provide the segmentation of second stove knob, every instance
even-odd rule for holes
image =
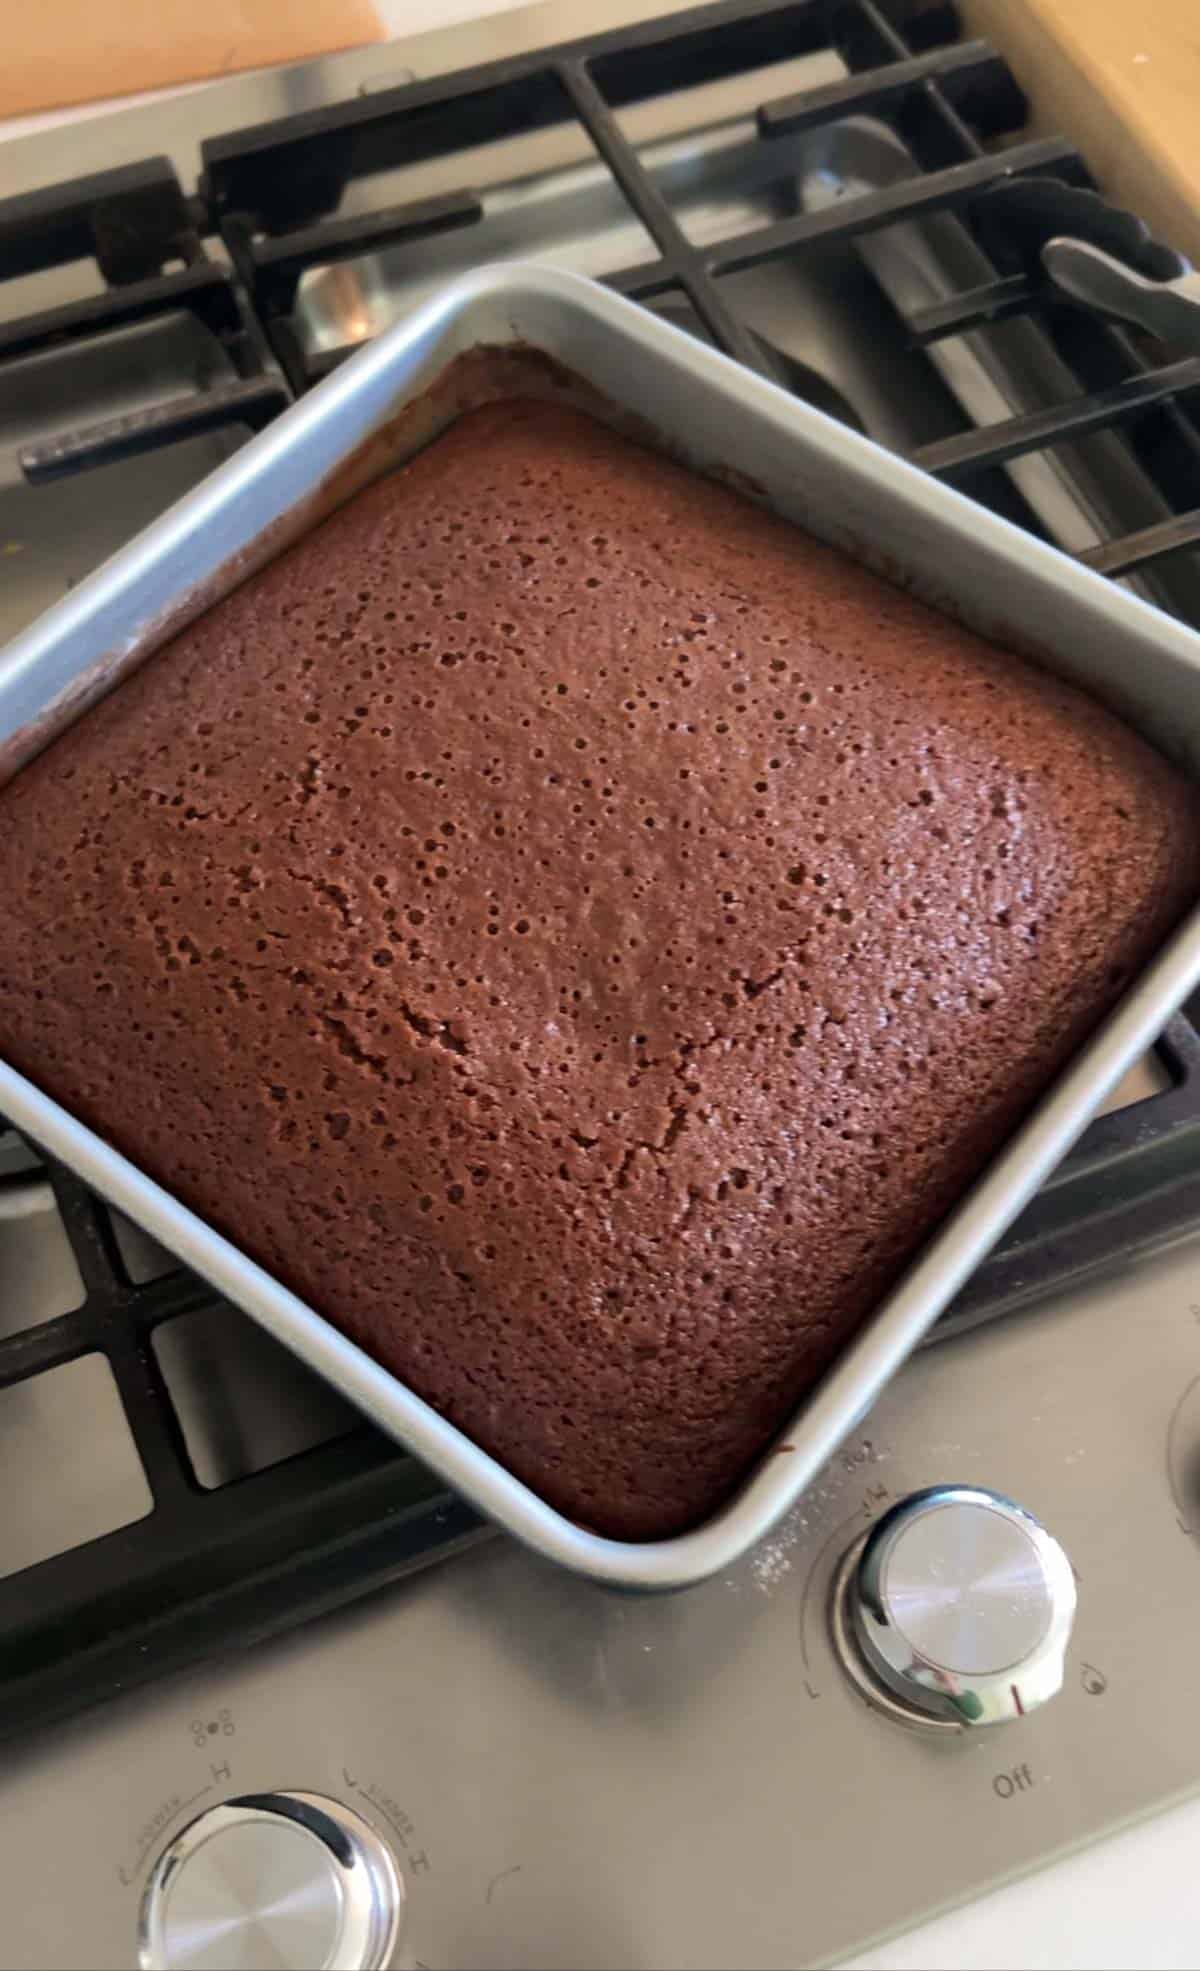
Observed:
[[[1074,1575],[1063,1549],[1032,1515],[1002,1495],[974,1486],[944,1486],[911,1495],[890,1510],[844,1561],[835,1590],[834,1636],[844,1663],[866,1696],[909,1721],[959,1727],[1011,1722],[1044,1703],[1060,1689],[1076,1601]]]
[[[380,1971],[392,1961],[404,1907],[404,1882],[387,1845],[362,1817],[340,1802],[304,1791],[236,1797],[203,1813],[172,1839],[155,1864],[142,1903],[139,1961],[145,1971],[339,1971]]]

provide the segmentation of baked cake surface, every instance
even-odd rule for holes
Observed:
[[[1180,777],[1110,714],[743,501],[565,409],[518,399],[475,411],[188,629],[0,794],[0,1048],[9,1059],[292,1287],[570,1517],[636,1539],[685,1528],[714,1508],[1197,890],[1200,807]]]

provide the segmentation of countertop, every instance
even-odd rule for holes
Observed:
[[[1177,247],[1200,260],[1200,11],[1195,0],[1146,0],[1139,6],[1123,0],[959,0],[967,30],[988,37],[1002,47],[1033,105],[1032,128],[1066,130],[1078,141],[1106,192],[1155,225]]]
[[[1200,1798],[1194,1798],[1041,1872],[1008,1885],[853,1960],[854,1971],[985,1971],[1014,1966],[1061,1971],[1145,1966],[1148,1971],[1200,1966]],[[1200,126],[1194,110],[1200,95],[1200,15],[1192,0],[1151,0],[1136,10],[1082,0],[969,0],[964,10],[981,31],[1009,46],[1007,28],[1021,20],[1028,83],[1037,94],[1037,70],[1045,70],[1045,25],[1060,26],[1059,46],[1104,17],[1088,76],[1067,90],[1074,108],[1069,127],[1087,150],[1091,129],[1110,154],[1112,105],[1131,91],[1139,95],[1138,115],[1154,138],[1151,168],[1134,172],[1133,186],[1152,200],[1154,221],[1178,240],[1181,207],[1200,251],[1200,221],[1179,176],[1192,160],[1200,175]],[[517,4],[519,0],[425,0],[422,30],[462,22],[463,62],[473,60],[470,21]],[[0,141],[114,107],[113,99],[81,108],[0,119]],[[386,29],[396,34],[408,13],[403,0],[376,0]],[[1056,101],[1065,84],[1057,74]],[[1131,186],[1128,165],[1120,179]]]

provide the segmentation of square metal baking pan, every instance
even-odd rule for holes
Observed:
[[[638,307],[578,277],[518,263],[466,276],[350,361],[17,638],[0,657],[0,772],[7,777],[176,631],[371,479],[417,449],[460,409],[446,380],[456,359],[478,349],[527,349],[550,357],[697,469],[736,479],[781,513],[974,626],[1091,690],[1200,779],[1200,636]],[[605,1582],[644,1589],[682,1587],[730,1563],[790,1506],[1082,1130],[1099,1103],[1200,979],[1200,911],[1176,933],[804,1401],[779,1438],[791,1455],[766,1454],[728,1505],[696,1530],[659,1542],[629,1543],[598,1536],[566,1519],[241,1252],[13,1070],[0,1063],[0,1111],[262,1325],[491,1518],[541,1553]]]

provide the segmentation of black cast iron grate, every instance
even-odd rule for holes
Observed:
[[[468,189],[358,217],[338,216],[346,186],[383,169],[440,157],[564,119],[583,126],[654,245],[655,258],[609,277],[628,296],[686,302],[716,344],[753,368],[770,370],[771,357],[732,312],[719,277],[911,218],[951,210],[970,221],[970,203],[984,188],[1017,174],[1091,183],[1077,149],[1061,137],[1019,138],[1025,105],[1000,56],[984,42],[963,42],[951,7],[878,5],[876,0],[725,0],[720,4],[210,140],[197,193],[186,197],[164,159],[0,204],[0,280],[93,254],[107,283],[103,294],[0,328],[0,361],[68,346],[183,308],[194,314],[221,349],[222,377],[173,404],[26,448],[21,461],[31,481],[77,471],[223,423],[257,427],[349,351],[306,355],[290,318],[303,271],[479,220],[482,202]],[[281,1630],[382,1584],[478,1535],[480,1522],[420,1467],[366,1426],[225,1486],[200,1485],[151,1340],[162,1323],[212,1304],[207,1288],[183,1272],[139,1286],[128,1277],[105,1209],[67,1170],[49,1172],[86,1291],[79,1310],[0,1340],[0,1389],[97,1351],[109,1361],[155,1503],[145,1519],[0,1581],[0,1735],[55,1717],[141,1679]],[[614,114],[641,100],[829,47],[842,54],[848,79],[758,107],[761,142],[860,113],[882,118],[898,131],[922,170],[913,179],[705,247],[691,242]],[[1161,492],[1171,517],[1093,550],[1087,558],[1106,574],[1128,573],[1200,544],[1199,439],[1192,419],[1200,362],[1167,362],[1161,351],[1055,305],[1035,280],[1009,273],[899,327],[916,344],[1020,312],[1038,316],[1076,365],[1080,392],[1050,410],[958,435],[916,455],[919,463],[979,491],[996,464],[1101,428],[1117,428]],[[1094,1125],[934,1332],[946,1336],[1166,1241],[1195,1219],[1200,1149],[1200,999],[1170,1024],[1159,1046],[1169,1088]],[[204,241],[220,237],[230,265],[210,261]]]
[[[106,285],[102,293],[0,324],[0,365],[186,312],[208,332],[228,374],[181,400],[32,445],[21,456],[27,478],[45,480],[231,424],[259,430],[290,401],[252,307],[228,269],[210,260],[204,244],[205,216],[197,200],[185,198],[170,161],[159,156],[0,203],[0,283],[92,257]]]

